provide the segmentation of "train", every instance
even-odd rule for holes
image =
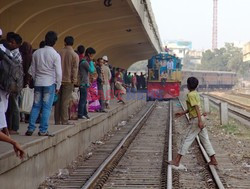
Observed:
[[[148,66],[147,64],[148,69],[147,88],[147,101],[156,100],[166,100],[179,97],[180,91],[187,87],[187,79],[192,76],[197,78],[199,81],[198,91],[200,89],[211,89],[209,90],[218,89],[230,89],[236,84],[237,80],[237,76],[235,72],[217,71],[192,70],[183,70],[182,68],[181,59],[180,59],[174,55],[172,55],[167,52],[163,52],[153,56],[148,61]]]
[[[182,79],[181,72],[182,67],[180,59],[174,55],[172,55],[167,52],[163,52],[154,56],[150,59],[148,61],[148,66],[147,64],[148,69],[147,90],[147,99],[148,101],[155,100],[165,100],[174,98],[178,97],[180,93],[181,79]]]
[[[190,77],[195,77],[199,80],[199,84],[198,89],[212,89],[210,90],[217,89],[230,89],[236,84],[237,80],[237,76],[235,72],[218,71],[214,71],[194,70],[182,70],[182,75],[181,90],[185,88],[187,88],[187,78]]]

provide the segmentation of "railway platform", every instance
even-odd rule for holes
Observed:
[[[23,160],[19,160],[15,155],[12,146],[6,143],[0,143],[0,175],[1,188],[9,189],[18,188],[22,189],[33,188],[37,188],[39,184],[45,180],[47,176],[51,175],[57,171],[60,168],[64,167],[74,160],[78,155],[86,153],[84,152],[90,144],[98,140],[114,127],[120,122],[127,119],[131,115],[137,112],[140,108],[146,104],[145,96],[141,95],[133,95],[133,98],[130,96],[125,97],[126,101],[125,105],[116,103],[116,100],[112,100],[110,104],[110,109],[105,113],[90,113],[91,120],[82,120],[70,121],[74,124],[69,126],[61,125],[54,125],[53,115],[51,115],[49,130],[51,134],[55,134],[55,137],[44,137],[38,136],[36,131],[32,136],[26,136],[24,135],[27,128],[27,124],[21,124],[20,129],[20,135],[12,135],[11,137],[18,141],[26,152],[26,156]],[[14,177],[15,182],[12,181]]]

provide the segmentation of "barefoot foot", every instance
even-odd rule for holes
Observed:
[[[212,165],[217,166],[218,164],[218,162],[216,161],[211,161],[207,164],[210,165]]]
[[[173,165],[177,167],[180,166],[178,165],[180,164],[175,161],[168,161],[166,162],[170,165]]]

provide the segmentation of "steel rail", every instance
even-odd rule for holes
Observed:
[[[173,104],[172,100],[170,100],[169,107],[169,137],[168,154],[168,161],[172,161],[172,126],[173,110]],[[167,189],[172,189],[172,181],[173,183],[172,176],[172,165],[169,164],[168,167],[167,185]]]
[[[135,125],[130,131],[126,137],[124,137],[124,138],[114,150],[104,161],[94,173],[88,180],[81,188],[82,189],[87,189],[91,187],[98,178],[103,170],[105,169],[110,162],[116,155],[123,146],[127,140],[133,133],[138,127],[141,123],[152,111],[152,110],[156,103],[156,100],[149,108],[145,114],[142,117]]]
[[[210,170],[217,186],[220,189],[224,189],[224,186],[221,181],[218,175],[214,165],[209,165]],[[200,141],[199,136],[197,136],[196,139],[198,143],[203,155],[206,160],[207,163],[211,162],[210,161],[210,159],[203,146]],[[184,106],[180,99],[178,99],[181,105],[183,110],[184,110]],[[189,122],[189,118],[188,114],[185,114],[186,117]]]
[[[209,99],[214,105],[219,106],[219,102],[215,102],[217,101],[221,101],[226,102],[230,105],[228,108],[228,111],[248,121],[250,121],[250,116],[245,114],[247,113],[245,112],[241,112],[239,111],[244,110],[243,108],[239,106],[238,108],[238,106],[227,101],[223,99],[218,98],[213,96],[207,95],[201,95],[204,99],[204,96],[208,97]],[[235,109],[231,108],[234,107],[237,109]],[[231,105],[232,107],[230,107]]]

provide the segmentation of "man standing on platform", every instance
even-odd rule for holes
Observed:
[[[42,114],[41,114],[39,131],[38,136],[52,136],[48,132],[49,120],[51,112],[52,106],[54,100],[55,92],[58,93],[61,85],[62,77],[61,58],[60,56],[53,47],[57,40],[57,34],[53,31],[49,31],[45,37],[45,42],[46,46],[35,51],[33,55],[32,60],[31,66],[29,71],[34,81],[35,91],[34,99],[34,103],[31,111],[28,129],[25,135],[30,136],[32,135],[36,128],[35,124],[39,114],[42,109]]]
[[[6,114],[7,122],[10,134],[20,134],[18,133],[19,127],[20,117],[19,104],[18,100],[19,96],[19,94],[14,93],[10,93],[8,103],[8,108]],[[22,39],[20,35],[12,32],[10,32],[7,34],[7,38],[9,49],[10,50],[13,57],[13,58],[16,62],[17,63],[22,65],[23,59],[22,61],[22,56],[19,50],[19,46],[20,47],[22,43]]]
[[[58,94],[58,99],[55,106],[55,115],[54,113],[55,119],[55,124],[58,125],[63,124],[61,125],[66,125],[70,124],[68,121],[69,117],[69,113],[68,112],[70,97],[71,97],[74,86],[77,82],[78,69],[79,63],[79,58],[77,54],[72,47],[74,43],[74,39],[72,36],[68,36],[64,38],[65,46],[59,53],[61,57],[62,75],[62,84],[60,90]]]
[[[104,60],[105,64],[103,64],[101,68],[102,68],[104,80],[103,83],[103,87],[104,99],[106,108],[108,109],[110,108],[109,105],[110,99],[111,97],[111,93],[110,82],[109,82],[112,76],[111,77],[111,72],[108,66],[108,58],[107,56],[103,56],[102,59]]]
[[[94,73],[95,69],[94,65],[93,58],[96,53],[95,49],[92,48],[92,47],[88,47],[90,48],[87,48],[85,53],[85,57],[80,61],[79,66],[80,85],[79,90],[80,88],[80,98],[78,106],[78,118],[81,119],[90,119],[89,115],[88,117],[87,104],[87,89],[88,89],[90,85],[89,80],[89,73]]]
[[[97,60],[96,67],[96,71],[98,75],[97,80],[98,93],[100,105],[101,105],[101,109],[100,112],[107,112],[103,109],[105,109],[104,102],[103,86],[104,78],[102,67],[103,63],[104,65],[104,60],[102,58],[98,58]]]

